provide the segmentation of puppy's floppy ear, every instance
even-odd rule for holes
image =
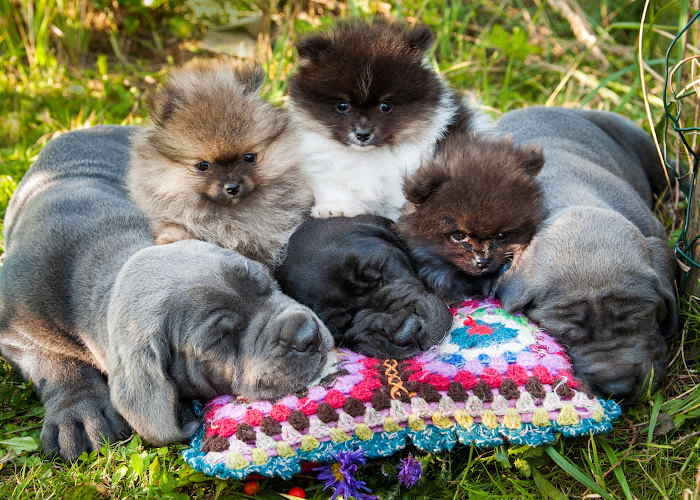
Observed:
[[[185,278],[199,268],[189,264],[191,247],[201,246],[193,241],[149,247],[134,253],[122,267],[112,288],[106,322],[109,338],[106,355],[106,361],[111,402],[138,434],[151,443],[160,444],[185,440],[197,429],[197,421],[190,408],[181,401],[181,389],[174,380],[178,377],[172,353],[173,339],[188,326],[176,311],[181,310],[181,298],[192,287]],[[198,248],[199,258],[207,255]],[[170,265],[183,273],[171,272]]]
[[[196,431],[197,421],[191,410],[183,405],[176,387],[167,372],[167,346],[149,345],[141,346],[130,344],[128,339],[124,339],[122,345],[116,349],[121,355],[111,356],[109,363],[109,377],[110,399],[117,410],[140,436],[152,444],[159,445],[187,440]],[[155,332],[154,340],[162,334]]]
[[[544,156],[542,148],[536,145],[526,145],[519,148],[520,165],[526,173],[534,177],[538,174],[544,165]]]
[[[447,170],[435,164],[429,164],[418,169],[414,175],[405,178],[403,184],[403,191],[407,200],[416,205],[423,203],[445,183],[451,178]]]
[[[646,242],[647,248],[651,262],[657,277],[656,289],[663,300],[663,305],[657,312],[657,319],[662,334],[667,337],[671,337],[676,333],[678,326],[678,311],[677,304],[673,282],[673,277],[675,273],[675,263],[672,252],[662,239],[655,237],[647,237]]]
[[[265,73],[262,67],[258,64],[251,64],[253,65],[240,66],[235,68],[236,77],[244,85],[244,92],[248,94],[255,93],[260,89],[265,80]]]
[[[409,30],[406,34],[406,40],[411,48],[424,52],[428,50],[432,45],[434,41],[434,35],[431,29],[425,25],[419,25]]]
[[[314,35],[301,39],[296,46],[299,57],[302,61],[318,61],[322,55],[330,50],[332,45],[331,41],[326,37],[322,35]]]
[[[177,87],[169,82],[160,88],[151,96],[150,100],[151,118],[154,123],[159,126],[163,126],[172,116],[176,109],[182,105],[184,97]]]

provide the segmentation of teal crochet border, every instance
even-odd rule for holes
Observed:
[[[335,443],[331,441],[322,442],[316,450],[308,451],[297,450],[295,457],[284,458],[279,456],[271,457],[265,465],[251,465],[242,469],[231,469],[223,463],[212,465],[205,462],[206,453],[200,450],[205,431],[203,424],[193,439],[189,448],[183,452],[183,458],[193,468],[205,474],[223,479],[243,479],[254,473],[269,477],[278,477],[289,479],[301,472],[301,462],[325,463],[333,461],[338,451],[362,449],[368,457],[373,458],[390,456],[405,447],[408,437],[416,447],[432,453],[450,450],[458,443],[485,448],[498,446],[506,442],[517,445],[537,446],[553,442],[559,434],[566,437],[605,433],[611,431],[613,422],[621,415],[620,405],[610,400],[599,400],[605,412],[604,418],[599,422],[591,418],[585,419],[575,425],[560,425],[554,422],[545,427],[539,427],[532,424],[523,424],[520,429],[515,430],[500,426],[492,430],[480,423],[473,424],[468,430],[457,425],[449,429],[442,429],[430,424],[423,431],[414,431],[408,428],[395,432],[377,432],[368,442],[355,437],[341,443]]]

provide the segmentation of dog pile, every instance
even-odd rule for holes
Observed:
[[[441,344],[408,360],[376,359],[339,349],[319,380],[305,391],[276,400],[251,402],[227,396],[216,397],[204,409],[204,424],[184,454],[186,461],[201,472],[223,478],[243,478],[252,473],[289,478],[300,472],[302,462],[329,462],[339,451],[362,449],[368,457],[388,456],[403,448],[408,438],[419,448],[432,452],[450,450],[457,442],[491,448],[505,442],[534,446],[553,441],[558,433],[568,437],[584,434],[608,432],[621,410],[615,402],[593,397],[572,374],[570,362],[562,347],[523,316],[507,314],[496,300],[467,300],[452,308],[454,322],[451,332]]]

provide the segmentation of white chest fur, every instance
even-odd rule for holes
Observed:
[[[359,151],[339,143],[315,132],[305,131],[302,135],[302,149],[304,153],[302,164],[304,170],[311,182],[315,197],[314,216],[321,217],[336,215],[352,216],[367,213],[384,216],[394,220],[398,218],[400,209],[405,200],[402,191],[402,184],[404,176],[411,174],[420,166],[422,159],[433,153],[435,140],[428,144],[407,143],[396,147],[375,148],[368,151]]]
[[[413,174],[420,166],[422,162],[432,156],[437,142],[444,134],[456,111],[456,106],[449,93],[445,91],[431,119],[427,120],[418,140],[406,141],[394,146],[377,147],[370,149],[346,146],[331,138],[319,123],[309,117],[303,110],[290,108],[291,115],[300,133],[301,165],[311,183],[314,192],[315,204],[312,214],[316,217],[325,217],[343,215],[376,214],[395,220],[399,217],[401,208],[405,202],[402,187],[404,177]]]

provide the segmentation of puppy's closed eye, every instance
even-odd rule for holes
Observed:
[[[230,311],[216,311],[212,313],[188,332],[187,341],[183,344],[190,347],[197,357],[204,359],[208,356],[221,352],[230,353],[237,351],[239,342],[239,335],[236,333],[242,331],[245,327],[243,319],[234,314]]]

